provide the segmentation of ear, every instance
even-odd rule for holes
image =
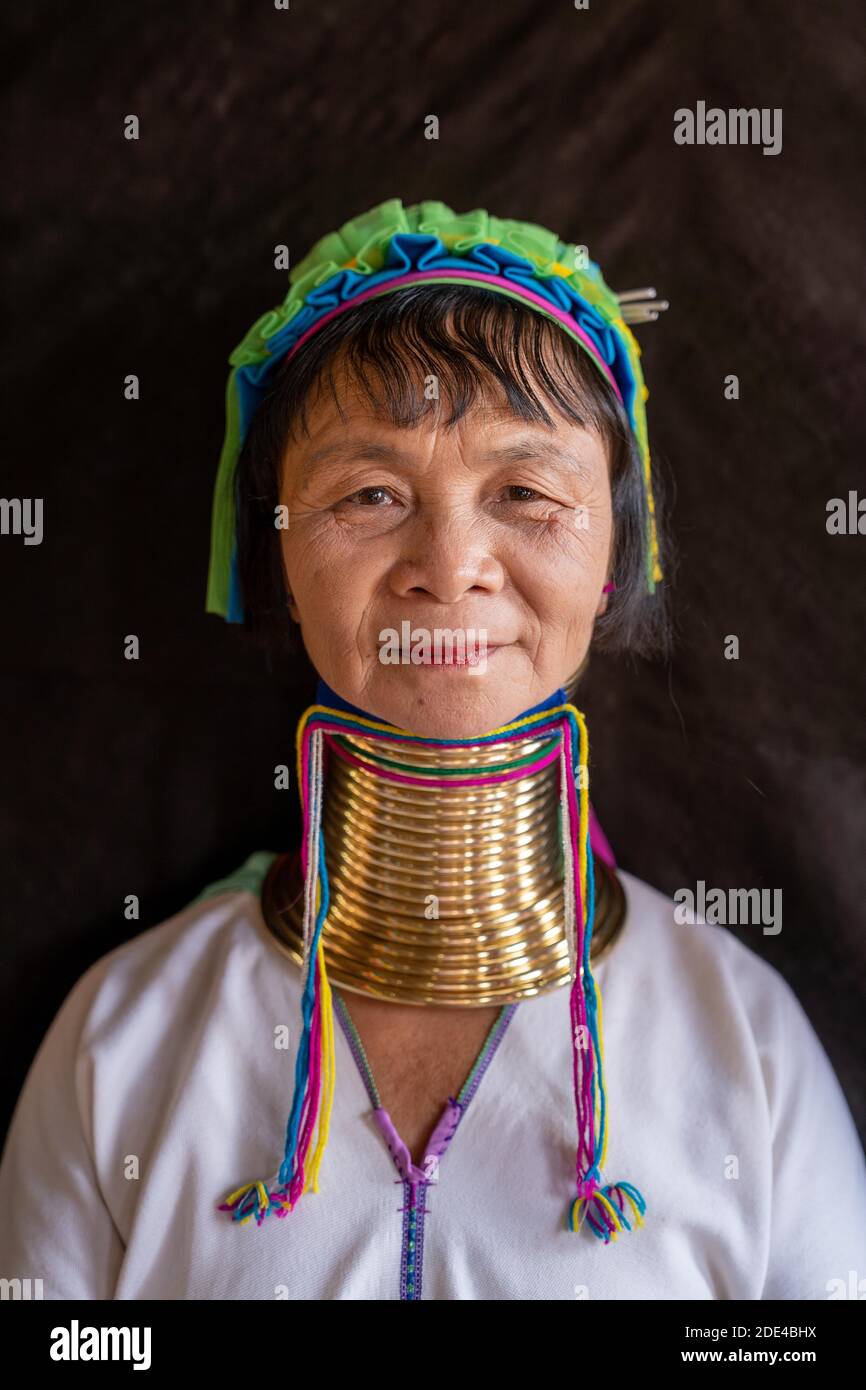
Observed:
[[[291,593],[287,593],[286,604],[290,615],[295,622],[300,623],[300,613]]]

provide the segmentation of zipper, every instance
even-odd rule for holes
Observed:
[[[396,1209],[403,1217],[399,1287],[399,1299],[406,1301],[417,1301],[422,1297],[425,1217],[432,1212],[426,1203],[428,1188],[437,1186],[439,1166],[470,1103],[477,1091],[520,1001],[502,1006],[457,1097],[450,1096],[427,1143],[423,1167],[415,1164],[407,1147],[381,1103],[377,1087],[359,1035],[345,1003],[337,989],[333,987],[332,994],[343,1030],[367,1091],[376,1121],[399,1175],[395,1181],[403,1187],[403,1205]]]

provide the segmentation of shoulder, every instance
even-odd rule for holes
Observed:
[[[739,938],[729,926],[707,921],[699,914],[685,922],[678,900],[630,873],[618,868],[627,903],[627,920],[622,939],[622,959],[641,974],[650,971],[669,985],[679,982],[707,995],[720,988],[735,991],[744,1011],[755,1024],[767,1025],[788,1015],[804,1014],[795,993],[777,967],[757,949],[759,943],[776,938],[763,935],[761,924],[743,926],[746,931],[754,933],[754,946]]]
[[[764,1236],[756,1243],[755,1258],[763,1270],[761,1299],[846,1297],[849,1271],[862,1267],[866,1252],[866,1162],[846,1096],[823,1045],[792,987],[761,950],[772,952],[777,933],[764,935],[760,924],[738,928],[755,936],[742,941],[728,926],[704,921],[695,913],[685,922],[678,901],[627,872],[619,871],[629,910],[624,932],[607,959],[603,979],[605,1018],[614,1017],[617,1049],[640,1037],[640,1085],[658,1075],[678,1100],[654,1090],[657,1110],[689,1130],[692,1156],[700,1152],[698,1134],[712,1136],[711,1143],[744,1159],[742,1178],[753,1194],[767,1177],[769,1194]],[[701,1130],[689,1129],[694,1118]]]
[[[683,923],[675,899],[628,873],[618,870],[627,897],[628,917],[621,941],[612,952],[605,988],[609,995],[620,989],[620,979],[638,986],[628,991],[629,1004],[646,1028],[662,1033],[691,1074],[711,1077],[716,1086],[733,1087],[741,1098],[759,1093],[769,1133],[776,1146],[791,1142],[816,1159],[820,1148],[833,1146],[856,1179],[860,1214],[864,1209],[863,1152],[848,1104],[829,1057],[798,996],[777,967],[728,927],[700,919]],[[775,934],[765,937],[760,924],[740,928],[755,933],[755,943],[777,940]]]
[[[159,1172],[158,1152],[182,1134],[187,1162],[190,1131],[225,1082],[226,1056],[238,1053],[238,1067],[252,1075],[262,1049],[249,1039],[279,1016],[279,997],[292,977],[290,963],[269,945],[261,917],[259,892],[271,855],[252,855],[233,876],[207,888],[182,911],[101,957],[73,985],[43,1038],[16,1103],[0,1163],[0,1260],[21,1278],[44,1269],[47,1298],[112,1298],[141,1190],[125,1168],[132,1155],[146,1171]],[[268,1014],[257,1020],[255,1009],[264,999]]]
[[[738,930],[755,933],[755,947],[738,937],[731,927],[701,920],[683,921],[675,899],[629,873],[618,870],[627,898],[628,916],[621,940],[614,947],[604,980],[607,996],[623,995],[620,1003],[643,1028],[664,1036],[668,1049],[687,1059],[693,1074],[759,1097],[769,1129],[778,1133],[794,1115],[807,1124],[799,1097],[810,1094],[815,1116],[822,1115],[846,1144],[860,1148],[856,1130],[840,1084],[821,1041],[796,993],[777,967],[756,948],[777,939],[776,935],[763,936],[761,924],[741,926]]]

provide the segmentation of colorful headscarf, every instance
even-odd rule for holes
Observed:
[[[463,283],[480,286],[523,302],[553,320],[586,351],[622,403],[640,451],[647,508],[647,590],[651,595],[663,577],[659,561],[645,407],[648,394],[640,367],[640,348],[624,317],[647,292],[638,291],[618,297],[605,283],[598,265],[587,257],[584,247],[562,242],[554,233],[537,224],[495,217],[480,208],[461,215],[439,201],[426,201],[406,207],[393,198],[346,222],[339,230],[322,237],[289,273],[289,289],[284,303],[262,315],[231,354],[226,400],[226,430],[214,492],[206,610],[233,622],[243,622],[244,609],[238,574],[234,491],[237,460],[252,419],[264,397],[272,371],[299,350],[320,327],[354,305],[412,284]]]

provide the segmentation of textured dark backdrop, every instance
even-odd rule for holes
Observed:
[[[293,2],[287,14],[260,3],[100,3],[26,3],[5,16],[7,69],[2,109],[9,252],[2,495],[44,497],[46,538],[39,547],[2,535],[2,824],[4,1117],[61,999],[88,964],[138,930],[160,922],[256,848],[283,848],[296,837],[295,793],[273,790],[274,763],[290,761],[294,722],[312,689],[306,672],[275,678],[235,630],[203,612],[211,491],[222,436],[226,357],[258,313],[283,299],[286,276],[273,271],[273,245],[286,242],[295,261],[318,236],[387,197],[431,198],[543,223],[590,248],[615,289],[652,283],[673,302],[665,321],[641,330],[654,457],[676,481],[678,651],[670,668],[593,657],[581,697],[593,745],[593,801],[623,865],[668,892],[692,883],[784,889],[784,931],[738,930],[790,980],[829,1051],[863,1133],[866,1129],[863,1016],[866,981],[864,538],[826,535],[825,502],[856,487],[864,495],[864,22],[860,5],[712,0],[675,4],[593,0],[587,13],[567,1]],[[770,158],[754,147],[676,147],[672,112],[697,103],[784,108],[783,152]],[[141,375],[141,402],[123,401],[125,373]],[[141,661],[123,660],[125,634],[141,636]],[[741,660],[722,659],[725,634],[740,634]],[[140,142],[121,138],[127,113],[141,117]],[[124,920],[123,898],[140,894],[141,922]],[[725,374],[740,375],[741,401],[723,399]],[[442,122],[438,143],[422,136],[428,113]]]

